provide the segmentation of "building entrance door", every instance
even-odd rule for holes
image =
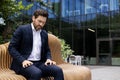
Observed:
[[[111,61],[112,49],[112,39],[108,38],[103,38],[101,39],[97,39],[96,42],[96,50],[97,56],[96,54],[97,59],[98,60],[96,60],[98,65],[111,65]]]

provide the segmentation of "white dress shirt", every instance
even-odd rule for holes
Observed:
[[[32,51],[29,57],[28,56],[28,60],[35,61],[39,61],[41,58],[41,43],[42,45],[41,40],[41,35],[40,34],[41,30],[36,31],[34,27],[33,23],[31,23],[33,34],[33,46]]]

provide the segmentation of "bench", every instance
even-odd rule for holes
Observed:
[[[48,34],[49,42],[50,49],[51,51],[52,59],[57,62],[57,66],[61,67],[63,69],[64,77],[65,80],[91,80],[91,73],[90,69],[84,66],[80,66],[69,64],[71,63],[67,63],[62,59],[61,52],[61,45],[59,39],[55,36],[51,34]],[[0,80],[26,80],[25,77],[24,77],[21,75],[16,74],[15,72],[9,69],[12,59],[8,52],[8,48],[9,42],[7,43],[1,44],[0,47]],[[54,78],[53,77],[49,77],[47,78],[43,78],[40,80],[54,80]]]

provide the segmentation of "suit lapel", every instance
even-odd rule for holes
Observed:
[[[44,35],[42,30],[40,34],[41,36],[42,48],[44,44],[43,45],[44,41]]]

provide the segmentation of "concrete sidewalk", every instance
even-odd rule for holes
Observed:
[[[92,75],[92,80],[120,80],[120,66],[87,66],[91,69]]]

